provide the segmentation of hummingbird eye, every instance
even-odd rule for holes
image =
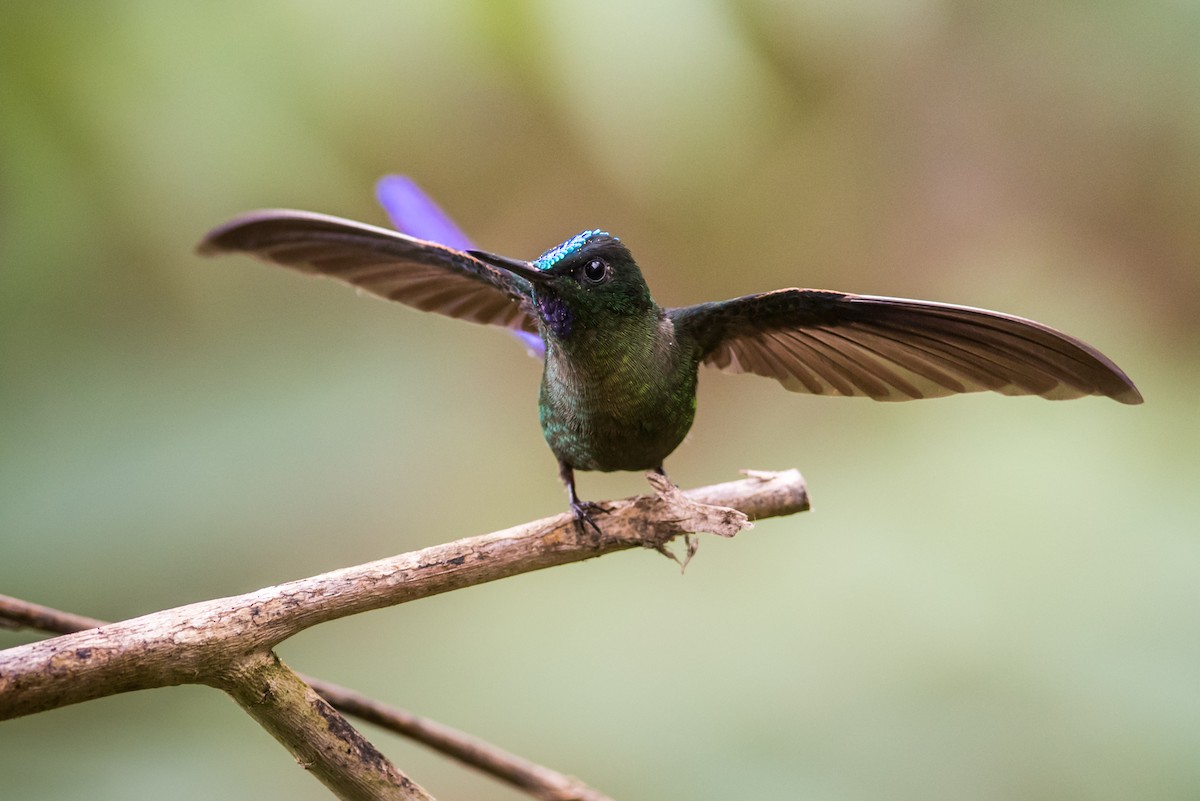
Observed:
[[[601,284],[610,278],[610,267],[606,262],[600,259],[593,259],[585,264],[582,271],[584,279],[589,283],[594,284]]]

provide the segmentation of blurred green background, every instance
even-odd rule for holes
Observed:
[[[1200,426],[1194,411],[1200,379],[1200,7],[1196,3],[730,2],[155,3],[4,3],[0,25],[0,592],[111,620],[251,589],[563,511],[566,503],[534,412],[539,365],[502,333],[408,310],[244,259],[200,260],[191,250],[205,230],[254,206],[296,206],[383,224],[371,186],[386,171],[412,174],[484,248],[526,258],[586,227],[616,231],[637,255],[661,303],[676,305],[795,285],[952,301],[1030,316],[1089,340],[1126,369],[1146,395],[1146,406],[975,396],[897,405],[791,395],[765,379],[704,372],[695,431],[666,466],[683,486],[731,480],[739,468],[802,469],[815,499],[813,513],[762,524],[731,542],[706,540],[686,576],[656,554],[630,553],[517,578],[316,628],[280,648],[291,665],[478,734],[590,782],[619,799],[1195,799],[1200,794]],[[179,688],[123,696],[0,724],[0,796],[13,799],[328,798],[269,737],[215,690]],[[523,797],[388,735],[367,730],[378,746],[440,799]],[[581,476],[581,494],[594,499],[644,491],[639,475]],[[0,646],[37,638],[0,631]]]

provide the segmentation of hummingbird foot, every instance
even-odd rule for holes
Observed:
[[[603,532],[591,515],[607,513],[607,509],[598,504],[580,500],[576,492],[573,467],[560,459],[559,464],[560,477],[569,492],[570,505],[580,534],[586,536],[589,525],[598,537],[604,537]]]
[[[604,514],[609,511],[602,506],[593,502],[581,501],[576,498],[571,501],[570,505],[575,517],[575,521],[581,535],[587,535],[589,525],[598,537],[604,537],[603,532],[593,518],[591,514]]]

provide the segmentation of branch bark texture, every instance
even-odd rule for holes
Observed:
[[[427,792],[400,771],[304,680],[280,661],[272,651],[239,659],[222,672],[217,684],[293,755],[300,764],[344,801],[435,801]]]

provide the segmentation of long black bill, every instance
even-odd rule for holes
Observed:
[[[484,251],[476,250],[468,250],[468,255],[483,262],[507,271],[535,283],[543,282],[550,278],[547,274],[535,268],[528,262],[501,256]]]

